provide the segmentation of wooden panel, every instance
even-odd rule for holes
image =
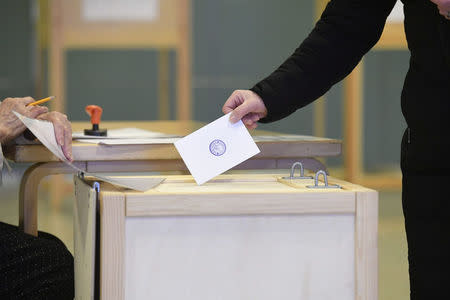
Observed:
[[[128,48],[151,47],[175,47],[178,42],[177,21],[179,13],[177,7],[179,1],[175,0],[169,0],[159,1],[160,9],[159,17],[154,21],[135,21],[113,22],[104,21],[96,22],[83,20],[81,13],[82,0],[72,0],[70,1],[56,1],[63,3],[64,29],[64,46],[67,48],[118,48],[124,47]]]
[[[336,196],[331,193],[313,193],[306,195],[300,200],[297,195],[293,193],[276,195],[277,201],[265,198],[266,193],[254,194],[237,194],[219,195],[185,195],[181,194],[177,195],[166,195],[151,197],[127,196],[127,216],[171,216],[194,215],[249,215],[274,214],[329,213],[349,213],[354,212],[355,206],[353,193],[348,193]]]
[[[355,257],[356,261],[356,300],[378,300],[378,194],[374,191],[369,192],[357,192],[356,207],[355,236],[356,235]]]
[[[125,206],[124,195],[120,193],[110,192],[100,193],[100,213],[101,217],[100,228],[100,251],[101,255],[100,268],[100,299],[107,300],[113,299],[117,300],[124,299],[124,290],[125,272],[124,259],[125,251],[124,247],[125,243]]]
[[[191,82],[192,74],[191,67],[192,69],[191,56],[191,0],[179,0],[178,2],[180,14],[179,13],[178,29],[179,46],[177,50],[177,108],[176,115],[178,120],[188,120],[192,118],[191,105],[191,97],[192,91]]]
[[[362,99],[363,91],[363,64],[362,60],[359,64],[347,78],[344,84],[345,114],[344,123],[344,137],[345,141],[344,160],[346,170],[345,179],[351,182],[355,181],[361,172],[362,134],[363,127],[362,118],[362,107],[363,103]]]
[[[158,216],[181,215],[233,215],[256,214],[288,214],[311,213],[353,213],[355,209],[355,196],[353,192],[340,189],[324,190],[304,188],[308,185],[313,185],[313,180],[305,180],[295,188],[279,181],[277,176],[241,174],[219,176],[205,184],[198,186],[190,176],[171,176],[158,186],[144,193],[135,193],[131,192],[126,194],[126,216]]]
[[[166,120],[170,119],[169,90],[170,92],[169,83],[170,78],[169,71],[169,50],[163,49],[158,52],[158,118],[161,120]]]
[[[224,216],[137,218],[126,218],[126,299],[168,299],[201,300],[209,299],[258,300],[272,300],[276,299],[291,300],[306,299],[323,300],[336,299],[343,300],[354,299],[354,215],[322,215],[244,216]],[[275,194],[272,201],[276,202],[278,198]]]
[[[92,187],[75,176],[75,194],[73,224],[74,222],[74,260],[75,282],[75,299],[94,299],[95,269],[95,249],[96,203],[96,192]]]
[[[259,159],[266,158],[289,158],[319,156],[333,156],[341,154],[341,142],[338,140],[322,138],[294,136],[290,139],[280,138],[284,134],[265,131],[254,131],[255,138],[259,136],[264,136],[264,138],[256,142],[262,152],[254,157]],[[73,154],[76,161],[128,160],[171,159],[181,159],[175,148],[172,144],[99,146],[94,144],[84,144],[74,141],[73,144]],[[155,121],[153,122],[103,122],[101,127],[109,129],[133,127],[183,136],[189,134],[204,125],[200,122],[186,121]],[[17,162],[28,162],[57,161],[59,160],[42,145],[16,145],[5,149],[5,156]],[[73,125],[73,131],[79,131],[90,127],[89,123],[85,122],[75,122]]]
[[[62,1],[50,0],[50,18],[51,16],[49,55],[49,93],[56,97],[50,104],[51,110],[62,112],[65,113],[65,63],[63,46],[64,42],[64,33],[63,16],[62,9],[63,3],[68,1]]]

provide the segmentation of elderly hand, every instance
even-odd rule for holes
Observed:
[[[39,115],[37,119],[49,121],[53,123],[55,132],[56,142],[60,145],[65,156],[69,161],[73,161],[72,152],[72,132],[71,125],[66,115],[58,112],[53,111]]]
[[[432,2],[436,4],[440,14],[446,18],[448,20],[450,20],[450,0],[429,0]]]
[[[40,115],[48,111],[47,107],[39,106],[25,106],[35,100],[30,97],[26,97],[24,98],[7,98],[1,102],[0,107],[0,143],[3,143],[13,139],[22,133],[26,128],[24,124],[11,112],[15,111],[21,114],[30,118],[35,118]]]
[[[257,121],[263,118],[267,115],[267,109],[262,99],[257,94],[252,91],[248,90],[235,90],[232,94],[226,101],[222,109],[223,113],[226,114],[232,112],[230,119],[231,123],[235,123],[240,120],[245,124],[247,128],[252,129],[257,128]]]

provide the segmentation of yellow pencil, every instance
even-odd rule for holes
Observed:
[[[49,97],[39,100],[36,101],[28,104],[27,106],[33,106],[38,105],[42,103],[44,103],[51,100],[55,98],[55,96],[49,96]]]

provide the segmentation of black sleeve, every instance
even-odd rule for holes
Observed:
[[[316,26],[309,35],[286,61],[274,72],[251,89],[262,98],[268,110],[268,115],[260,122],[272,122],[283,118],[315,100],[324,94],[335,84],[347,76],[359,62],[364,54],[368,52],[376,43],[380,37],[387,17],[395,4],[396,0],[331,0],[328,4]]]

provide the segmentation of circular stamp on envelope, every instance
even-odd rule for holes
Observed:
[[[219,139],[216,139],[212,141],[209,146],[209,149],[212,154],[216,156],[220,156],[224,154],[226,151],[226,145],[223,141]]]

